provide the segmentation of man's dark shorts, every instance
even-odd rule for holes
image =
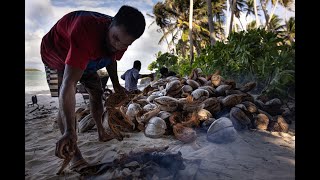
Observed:
[[[63,77],[63,71],[57,71],[59,70],[49,68],[47,65],[44,65],[45,67],[47,82],[49,86],[50,92],[52,97],[59,97],[59,93]],[[95,72],[93,73],[84,73],[81,78],[80,81],[81,84],[84,85],[85,89],[89,92],[89,94],[93,93],[97,93],[102,95],[103,91],[102,89],[101,82],[99,75]]]

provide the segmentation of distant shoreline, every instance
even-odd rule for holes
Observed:
[[[41,73],[41,70],[33,68],[26,68],[25,71],[40,71]]]

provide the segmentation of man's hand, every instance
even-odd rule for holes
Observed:
[[[151,78],[151,82],[152,80],[153,82],[154,78],[155,73],[152,73],[148,76]]]
[[[66,132],[59,140],[56,144],[56,146],[55,155],[60,158],[64,159],[68,158],[73,157],[73,156],[75,152],[77,140],[77,136],[76,135],[74,131],[74,133]]]
[[[128,92],[125,88],[120,85],[116,86],[114,86],[114,89],[115,93],[126,94],[128,94]]]

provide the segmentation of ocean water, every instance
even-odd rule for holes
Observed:
[[[45,72],[39,71],[25,71],[25,92],[28,93],[26,92],[44,91],[49,91],[49,87],[46,80],[46,76]]]
[[[25,91],[26,93],[30,93],[40,91],[48,91],[49,94],[49,87],[46,80],[46,73],[41,71],[25,71]],[[119,79],[119,83],[124,86],[125,81],[120,78],[120,76],[124,73],[119,71],[118,74]],[[109,88],[112,88],[112,83],[110,79],[110,77],[107,83],[107,84]]]

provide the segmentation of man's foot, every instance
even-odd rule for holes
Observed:
[[[99,133],[99,141],[104,142],[111,140],[115,138],[119,139],[118,138],[113,132],[110,131],[106,132],[106,131],[103,133]]]
[[[70,170],[77,172],[80,172],[81,170],[82,169],[88,166],[89,166],[89,164],[86,160],[82,158],[75,162],[71,162],[70,165]]]

